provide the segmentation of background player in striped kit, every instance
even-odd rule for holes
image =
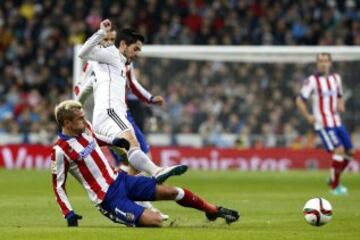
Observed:
[[[135,201],[175,200],[181,206],[194,208],[206,213],[206,217],[212,221],[219,217],[225,219],[228,224],[238,220],[239,216],[238,212],[236,211],[216,206],[199,197],[190,191],[182,188],[166,186],[158,183],[154,177],[131,176],[122,171],[118,172],[112,168],[99,147],[99,144],[113,144],[120,147],[128,148],[129,144],[125,139],[115,138],[109,138],[95,133],[90,124],[86,119],[81,103],[74,100],[67,100],[60,103],[55,109],[55,118],[60,129],[58,140],[53,148],[52,155],[52,162],[51,166],[53,189],[58,203],[64,216],[68,222],[68,226],[77,226],[79,221],[82,217],[76,213],[72,208],[66,193],[66,178],[69,171],[83,186],[87,192],[92,202],[99,208],[102,213],[116,223],[121,223],[130,226],[161,226],[163,221],[161,214],[149,210],[133,202]]]
[[[340,113],[345,111],[345,104],[343,96],[342,80],[339,74],[331,72],[332,60],[330,53],[321,53],[317,55],[317,72],[306,79],[301,89],[300,94],[297,98],[296,103],[301,113],[309,123],[313,125],[317,133],[320,137],[326,150],[332,153],[331,174],[329,184],[331,188],[331,192],[335,195],[343,195],[348,192],[347,188],[340,183],[340,177],[352,158],[353,154],[353,146],[349,135],[345,127],[341,122]],[[305,102],[312,95],[312,113],[308,112]]]

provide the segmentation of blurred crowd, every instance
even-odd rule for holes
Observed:
[[[101,19],[108,18],[112,20],[116,28],[133,27],[145,35],[147,44],[197,44],[220,45],[360,45],[360,2],[356,0],[263,1],[249,0],[197,0],[193,1],[175,0],[146,0],[132,1],[92,0],[77,1],[63,0],[0,0],[0,134],[23,135],[22,142],[29,142],[29,133],[40,133],[42,142],[47,143],[52,141],[57,128],[52,115],[54,104],[71,97],[73,60],[73,45],[84,42],[98,27]],[[236,142],[239,146],[269,146],[308,143],[312,141],[302,139],[306,126],[294,112],[294,97],[304,76],[309,72],[309,66],[259,65],[212,63],[161,60],[157,63],[159,67],[154,68],[154,62],[143,58],[137,64],[142,72],[140,79],[152,92],[167,96],[166,108],[155,108],[145,127],[148,132],[177,133],[200,133],[207,144],[227,143],[221,139],[221,133],[234,133],[240,135]],[[345,74],[345,84],[351,86],[352,94],[347,104],[349,111],[344,117],[355,137],[360,138],[360,130],[356,125],[359,119],[359,104],[355,92],[360,89],[356,80],[359,76],[353,73],[359,66],[354,64],[338,66],[340,73]],[[313,139],[310,133],[308,139]]]
[[[293,147],[316,146],[318,143],[311,126],[307,124],[296,109],[294,98],[298,95],[304,79],[315,70],[313,64],[250,64],[173,60],[143,59],[138,62],[138,66],[141,71],[139,78],[143,80],[144,85],[155,94],[166,94],[166,106],[153,108],[153,116],[146,126],[148,132],[189,133],[198,133],[202,135],[206,145],[228,146],[233,144],[232,140],[228,142],[223,134],[237,134],[236,146],[240,147],[286,146]],[[360,101],[359,97],[360,91],[360,74],[357,70],[360,66],[360,62],[348,63],[341,62],[334,65],[334,69],[342,74],[344,84],[347,113],[343,115],[344,122],[359,144],[360,130]],[[167,80],[171,75],[171,81]]]

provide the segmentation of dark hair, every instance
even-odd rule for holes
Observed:
[[[322,55],[324,55],[328,57],[330,61],[332,61],[332,57],[330,53],[328,52],[320,52],[322,53],[318,53],[316,56],[316,60],[318,60],[318,58]]]
[[[126,45],[130,45],[137,42],[138,41],[142,41],[140,42],[144,43],[145,39],[143,35],[134,30],[129,28],[124,28],[126,29],[122,29],[117,36],[116,42],[115,42],[118,47],[121,41],[125,41]]]

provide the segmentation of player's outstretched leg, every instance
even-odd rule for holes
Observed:
[[[186,165],[178,165],[167,167],[162,168],[153,163],[149,157],[143,152],[141,150],[138,142],[131,130],[122,133],[120,137],[122,137],[129,141],[130,145],[130,149],[128,152],[128,158],[129,162],[133,167],[141,172],[142,171],[150,175],[155,177],[158,183],[162,183],[166,181],[170,176],[176,176],[184,174],[188,169]]]
[[[189,207],[197,209],[205,212],[206,216],[209,221],[214,221],[218,218],[222,218],[225,219],[226,223],[230,224],[233,222],[237,221],[239,219],[240,215],[237,211],[229,209],[223,207],[219,207],[209,203],[205,200],[196,195],[190,191],[186,189],[177,188],[179,192],[183,191],[184,195],[182,199],[177,201],[178,204],[185,207]]]
[[[135,147],[130,149],[128,153],[130,164],[135,168],[141,171],[143,171],[155,177],[157,183],[162,183],[166,181],[169,177],[181,175],[185,173],[187,170],[189,168],[185,165],[178,165],[167,167],[165,167],[161,168],[157,166],[149,159],[147,155],[142,152],[139,148]]]
[[[155,178],[152,178],[140,176],[130,176],[123,172],[120,172],[116,180],[109,189],[104,200],[100,206],[103,214],[116,222],[125,224],[129,226],[133,226],[154,227],[161,226],[164,220],[160,213],[151,211],[135,203],[134,201],[148,201],[169,200],[176,201],[179,205],[196,209],[205,213],[207,218],[212,221],[218,218],[223,218],[229,224],[238,220],[240,216],[237,211],[219,207],[205,200],[188,190],[180,188],[157,184]]]
[[[176,187],[172,187],[163,185],[156,185],[156,200],[174,200],[180,205],[184,207],[188,207],[196,209],[205,212],[207,218],[212,221],[216,220],[218,218],[223,218],[229,224],[238,220],[240,215],[237,211],[214,205],[205,200],[188,190]]]

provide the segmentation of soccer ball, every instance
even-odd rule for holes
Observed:
[[[313,198],[306,202],[306,203],[303,210],[305,221],[311,225],[316,226],[321,226],[327,223],[331,220],[332,216],[332,207],[330,203],[326,199],[322,198]]]

